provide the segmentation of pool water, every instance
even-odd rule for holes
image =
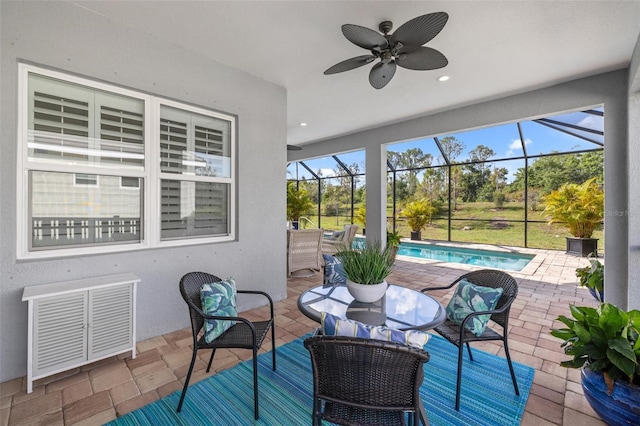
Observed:
[[[510,253],[476,249],[455,247],[438,246],[431,244],[423,244],[402,242],[399,247],[398,254],[415,258],[436,260],[447,262],[460,263],[512,271],[521,271],[535,256],[530,254]]]

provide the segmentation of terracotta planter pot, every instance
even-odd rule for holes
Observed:
[[[616,381],[611,395],[608,394],[608,390],[601,372],[594,372],[585,367],[581,370],[582,386],[586,399],[594,410],[607,424],[615,426],[620,425],[640,425],[640,387],[621,381]]]

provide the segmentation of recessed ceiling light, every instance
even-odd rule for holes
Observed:
[[[442,82],[449,80],[451,78],[447,75],[442,75],[438,77],[437,76],[437,81]]]
[[[300,126],[305,127],[303,126],[307,126],[307,123],[305,122],[300,122],[299,125]]]

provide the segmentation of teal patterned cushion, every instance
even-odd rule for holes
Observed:
[[[232,277],[226,280],[203,285],[201,289],[201,300],[203,312],[208,315],[237,317],[236,298],[236,284]],[[204,337],[206,342],[210,343],[235,324],[235,321],[227,320],[215,320],[207,319],[204,324]]]
[[[474,312],[493,310],[503,292],[503,288],[492,288],[475,285],[463,279],[459,283],[455,293],[446,308],[447,318],[457,324],[461,324],[465,317]],[[489,314],[476,316],[466,323],[465,328],[477,336],[482,335],[490,318]]]
[[[419,348],[423,348],[431,337],[428,333],[416,330],[410,330],[404,331],[393,329],[383,326],[375,326],[348,319],[343,319],[327,312],[321,312],[321,328],[324,335],[346,336],[388,341],[408,345]]]
[[[346,276],[343,269],[341,261],[337,257],[330,255],[323,254],[323,258],[325,266],[324,269],[324,280],[323,284],[327,285],[338,285],[346,283]]]

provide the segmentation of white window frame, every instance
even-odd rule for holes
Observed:
[[[236,240],[236,128],[237,120],[235,116],[230,115],[117,86],[28,64],[19,63],[18,90],[17,190],[16,197],[17,259],[22,260],[113,253],[162,247],[186,246],[231,241]],[[66,164],[49,160],[28,157],[28,131],[29,113],[28,88],[29,72],[96,89],[142,100],[144,105],[144,170],[132,168],[123,173],[117,166],[107,164],[93,165]],[[178,238],[164,241],[160,241],[161,229],[161,182],[162,178],[181,180],[180,175],[171,175],[160,173],[160,104],[221,119],[230,122],[230,150],[231,172],[230,178],[217,178],[215,182],[229,183],[228,234],[221,236],[206,236]],[[144,180],[142,199],[142,241],[133,243],[113,244],[35,250],[29,251],[30,241],[29,194],[29,173],[33,170],[42,171],[137,177]],[[188,180],[197,181],[201,178],[190,176]],[[212,181],[203,177],[203,181]]]

